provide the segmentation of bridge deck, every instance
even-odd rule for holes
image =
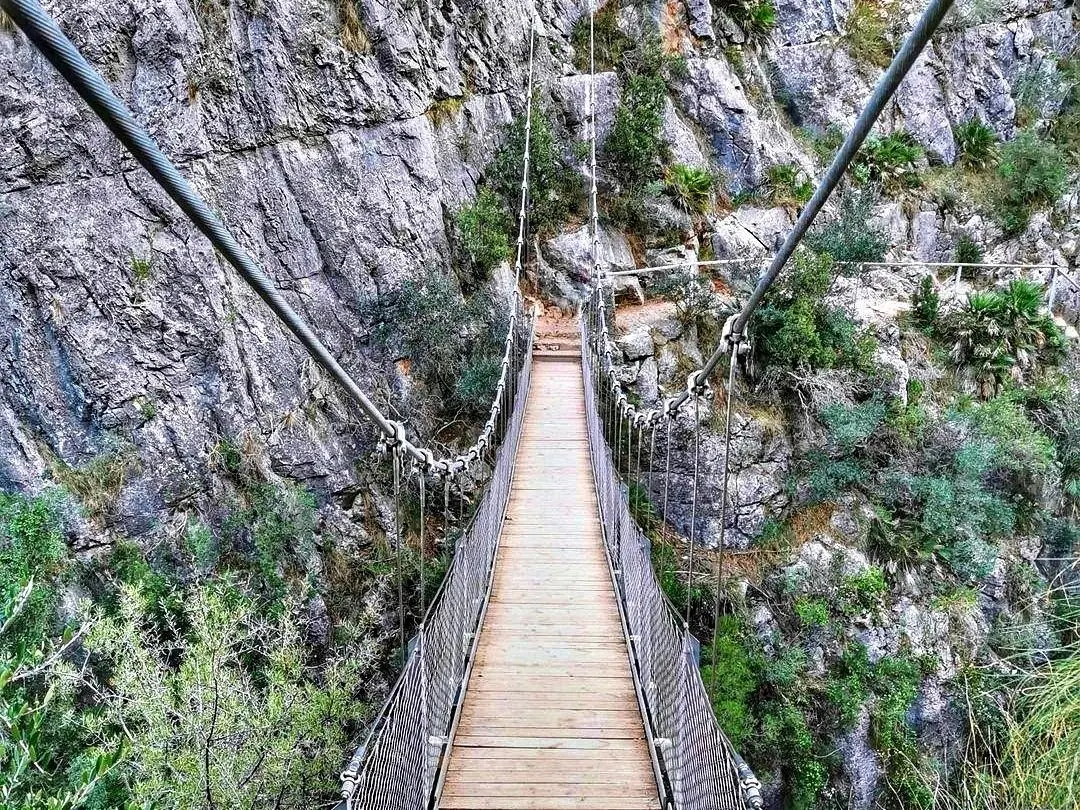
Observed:
[[[481,810],[647,810],[660,806],[613,587],[603,549],[588,450],[580,363],[565,356],[536,358],[508,512],[501,537],[492,592],[451,753],[440,801],[441,808]]]

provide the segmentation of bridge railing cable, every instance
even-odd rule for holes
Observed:
[[[696,653],[697,645],[678,607],[669,602],[655,574],[649,542],[631,516],[628,491],[620,476],[620,458],[630,467],[631,452],[613,454],[608,443],[629,445],[628,432],[611,443],[615,419],[604,384],[605,378],[595,353],[595,319],[582,317],[582,358],[590,455],[599,500],[605,547],[616,576],[617,590],[627,625],[631,656],[644,707],[648,739],[662,772],[661,786],[666,804],[680,810],[739,810],[760,806],[760,787],[719,726],[700,675]]]

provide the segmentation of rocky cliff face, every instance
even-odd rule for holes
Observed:
[[[402,380],[373,353],[368,334],[379,297],[428,266],[449,268],[448,217],[474,194],[476,181],[514,110],[522,107],[529,8],[478,4],[433,8],[338,3],[201,0],[197,2],[49,3],[59,22],[339,357],[384,406],[402,405]],[[125,446],[135,450],[117,515],[126,533],[142,534],[166,513],[208,507],[217,493],[208,458],[220,438],[247,440],[259,463],[276,474],[305,482],[324,498],[355,492],[361,478],[357,465],[372,448],[370,430],[269,314],[19,33],[0,31],[4,78],[0,95],[0,228],[4,374],[0,388],[0,486],[34,491],[56,461],[76,466]],[[432,113],[443,99],[453,99],[449,121]],[[553,61],[542,42],[540,61],[546,72]]]

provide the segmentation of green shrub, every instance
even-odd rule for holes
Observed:
[[[1051,317],[1042,311],[1043,290],[1034,282],[1018,279],[1011,282],[1005,290],[972,294],[963,308],[947,324],[948,336],[952,343],[950,357],[957,366],[968,370],[973,376],[981,396],[988,398],[997,393],[1007,381],[1025,382],[1031,380],[1042,367],[1060,362],[1064,349],[1064,336]]]
[[[143,283],[149,280],[152,274],[152,266],[149,259],[144,258],[132,255],[130,266],[133,278],[138,283]]]
[[[464,248],[473,266],[485,277],[501,263],[509,259],[511,254],[510,242],[508,236],[511,226],[510,218],[498,196],[490,189],[482,187],[474,202],[461,208],[456,215],[456,222]]]
[[[870,695],[871,669],[866,648],[862,643],[852,643],[843,650],[835,667],[831,671],[826,686],[826,693],[830,702],[837,712],[841,728],[847,729],[853,727]]]
[[[838,215],[835,219],[813,226],[806,238],[807,245],[815,252],[828,254],[837,262],[877,262],[883,259],[889,243],[888,236],[884,230],[872,224],[873,210],[877,199],[867,190],[845,191],[841,199]]]
[[[715,179],[708,170],[676,163],[665,171],[665,184],[668,191],[678,206],[684,211],[704,214],[710,208]]]
[[[684,326],[698,325],[705,326],[710,320],[714,325],[720,314],[720,299],[715,290],[710,279],[691,268],[687,270],[677,270],[663,276],[651,286],[650,291],[674,304],[677,318]]]
[[[851,458],[833,459],[820,452],[815,451],[807,455],[808,470],[805,476],[809,497],[812,502],[820,502],[833,501],[842,492],[855,485],[863,483],[866,479],[866,474],[859,462]]]
[[[795,810],[812,810],[829,777],[825,765],[815,752],[814,739],[805,712],[797,706],[790,704],[772,704],[772,710],[764,715],[761,726],[761,735],[758,744],[773,750],[775,758],[783,765],[785,806]]]
[[[748,42],[755,43],[764,43],[770,36],[778,21],[777,10],[772,0],[728,0],[722,3],[722,8],[743,31]]]
[[[918,288],[912,299],[912,317],[915,325],[929,334],[934,334],[937,327],[940,311],[940,297],[936,290],[934,278],[930,275],[926,275],[921,280]]]
[[[829,615],[828,606],[822,599],[812,599],[801,597],[795,602],[794,609],[796,615],[804,626],[811,627],[826,627],[829,623]]]
[[[661,135],[662,117],[666,92],[665,81],[659,73],[635,73],[627,76],[611,132],[604,146],[605,155],[613,173],[624,189],[631,193],[640,194],[646,185],[659,177],[661,160],[665,152],[665,145]]]
[[[443,401],[445,410],[453,412],[463,407],[470,413],[481,415],[488,411],[497,378],[493,381],[489,372],[492,358],[501,360],[507,315],[485,289],[478,290],[466,301],[451,279],[434,270],[429,270],[427,275],[419,279],[409,279],[398,289],[383,297],[374,313],[381,319],[374,333],[387,349],[411,360],[410,372],[420,379]],[[490,389],[481,384],[485,379],[492,384]]]
[[[954,131],[959,163],[964,166],[977,170],[984,170],[992,166],[997,157],[999,140],[995,132],[988,126],[977,118],[972,118],[956,127]]]
[[[954,259],[960,266],[981,263],[983,259],[983,253],[982,249],[968,233],[959,233],[954,251]]]
[[[881,660],[874,668],[874,690],[878,697],[877,704],[871,713],[870,735],[871,743],[881,755],[886,784],[882,794],[884,807],[893,810],[931,810],[935,802],[934,796],[928,786],[927,772],[930,766],[918,749],[915,733],[907,718],[909,708],[916,697],[921,678],[918,668],[906,658],[887,658]]]
[[[60,626],[58,614],[59,590],[70,564],[64,540],[58,499],[54,493],[33,499],[0,492],[0,806],[17,810],[79,810],[100,795],[121,751],[113,740],[101,748],[88,739],[78,711],[82,693],[90,687],[84,671],[70,663],[79,628]]]
[[[875,610],[881,606],[882,600],[889,590],[882,570],[874,566],[870,566],[862,572],[846,577],[840,587],[838,597],[838,606],[841,613],[848,616],[852,616],[862,612]]]
[[[773,204],[794,208],[804,204],[814,195],[814,183],[796,164],[775,164],[766,168],[766,180],[769,196]]]
[[[986,487],[986,480],[993,467],[995,449],[984,441],[971,441],[961,447],[952,458],[930,472],[913,475],[905,472],[892,472],[883,477],[878,494],[898,518],[898,531],[911,534],[911,543],[917,548],[931,546],[964,581],[978,581],[988,574],[996,556],[995,539],[1011,534],[1015,525],[1015,512],[1008,502]]]
[[[848,16],[844,41],[852,57],[856,62],[868,64],[880,68],[886,68],[893,58],[893,47],[888,33],[897,11],[898,4],[889,0],[856,0]]]
[[[852,164],[853,175],[859,183],[879,185],[890,193],[895,194],[907,188],[918,186],[920,182],[917,163],[923,156],[923,150],[909,133],[901,129],[882,137],[872,136],[863,145]]]
[[[0,493],[0,600],[12,606],[31,582],[36,583],[19,609],[17,617],[11,617],[2,638],[2,644],[34,646],[41,645],[53,629],[58,598],[56,583],[68,561],[58,509],[59,505],[55,494],[32,499]],[[0,653],[11,652],[11,648],[0,647]]]
[[[833,262],[830,256],[803,252],[796,255],[788,274],[783,276],[768,292],[750,327],[763,364],[791,367],[828,368],[837,367],[868,368],[875,348],[874,340],[867,332],[859,330],[843,312],[826,304],[823,299],[829,288],[833,277]]]
[[[742,620],[734,616],[721,616],[713,641],[703,652],[702,677],[705,684],[716,687],[710,695],[714,712],[721,727],[736,749],[740,749],[754,729],[754,719],[751,699],[758,687],[758,668],[749,646],[749,631]]]
[[[543,235],[558,229],[581,198],[581,186],[573,170],[564,160],[553,131],[548,111],[534,98],[532,106],[527,212],[532,230]],[[517,212],[520,205],[522,174],[522,157],[524,153],[526,116],[520,113],[509,125],[505,139],[484,173],[486,182],[502,199],[507,211]]]
[[[110,691],[101,695],[100,720],[93,725],[107,744],[112,729],[124,729],[125,753],[119,775],[134,806],[186,808],[276,806],[284,808],[310,807],[333,799],[337,791],[337,773],[351,726],[360,720],[365,710],[352,696],[360,677],[360,657],[332,658],[323,665],[317,679],[311,670],[303,643],[302,603],[289,600],[273,619],[267,619],[233,582],[226,580],[191,588],[184,597],[191,629],[183,638],[163,643],[142,623],[140,600],[128,591],[123,594],[118,615],[96,615],[88,641],[89,650],[108,667]]]
[[[820,414],[821,421],[826,425],[829,443],[843,454],[850,454],[868,440],[883,423],[886,415],[886,406],[881,399],[876,397],[869,401],[850,407],[838,402],[825,407]]]
[[[1001,187],[996,199],[997,212],[1006,234],[1017,234],[1026,227],[1033,210],[1037,207],[1054,203],[1066,190],[1067,166],[1065,158],[1058,146],[1030,130],[1026,130],[1002,147],[997,171]]]
[[[595,72],[609,71],[619,65],[625,52],[633,47],[633,41],[619,30],[618,23],[619,0],[610,0],[596,10],[593,21]],[[590,73],[590,25],[588,10],[574,24],[571,30],[571,41],[574,51],[574,64],[580,73]]]

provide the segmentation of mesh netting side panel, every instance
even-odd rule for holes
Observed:
[[[600,367],[591,350],[592,341],[587,316],[583,316],[582,359],[586,393],[586,417],[591,459],[600,505],[606,549],[618,573],[616,586],[626,614],[632,661],[638,676],[646,708],[648,734],[657,751],[665,775],[666,789],[678,810],[742,810],[746,805],[734,749],[718,725],[691,649],[689,633],[663,593],[653,569],[648,542],[632,518],[626,487],[622,484],[605,437],[597,386],[606,382],[608,369]]]
[[[468,531],[458,544],[438,597],[430,606],[418,634],[418,645],[410,656],[368,742],[358,754],[356,784],[346,805],[364,810],[424,810],[434,787],[463,684],[473,639],[488,594],[490,578],[509,491],[531,377],[531,337],[521,339],[521,363],[512,415],[491,477]]]

